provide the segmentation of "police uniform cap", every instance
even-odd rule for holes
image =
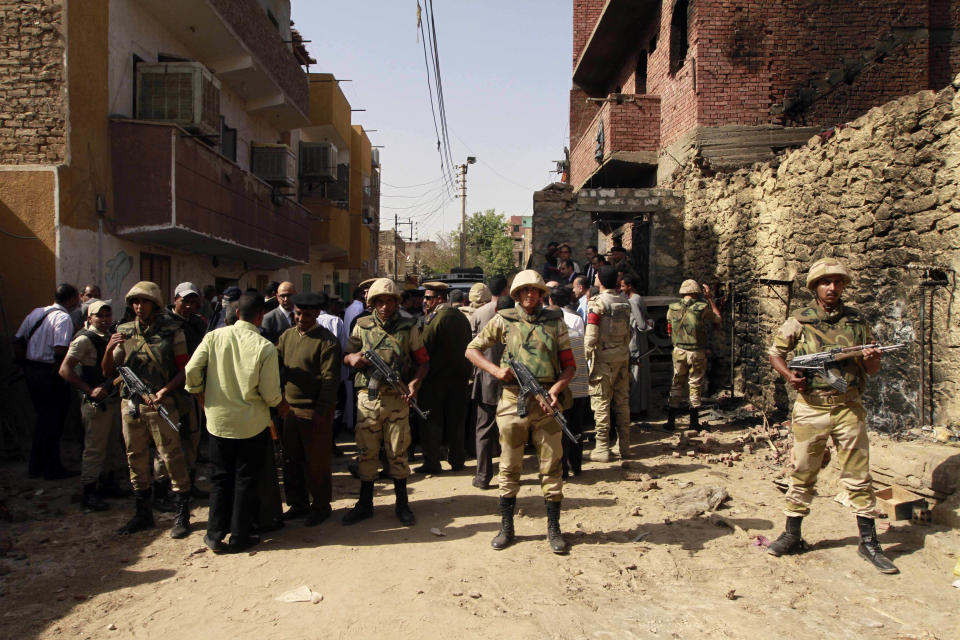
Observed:
[[[296,294],[292,297],[292,301],[295,306],[306,310],[320,309],[322,305],[322,300],[319,294],[312,292],[305,292]]]
[[[224,301],[229,302],[235,301],[239,299],[242,294],[242,292],[240,288],[236,286],[230,286],[225,289],[222,295]]]
[[[446,293],[450,286],[446,283],[436,281],[423,283],[423,287],[427,290],[434,291],[442,293]]]
[[[358,288],[363,289],[367,289],[371,287],[373,283],[377,281],[377,280],[381,278],[369,278],[362,281],[357,285]]]

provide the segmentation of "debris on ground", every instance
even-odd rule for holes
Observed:
[[[703,487],[695,487],[689,490],[663,494],[659,498],[660,503],[665,509],[686,517],[692,517],[708,511],[714,511],[725,501],[730,497],[725,488],[717,486],[705,486]]]
[[[316,604],[323,600],[322,594],[314,591],[305,585],[287,592],[276,598],[277,601],[288,603],[305,602],[309,602]]]

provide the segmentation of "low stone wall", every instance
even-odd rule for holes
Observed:
[[[730,173],[712,173],[691,162],[670,185],[684,197],[682,266],[685,277],[728,283],[737,301],[726,300],[724,327],[715,337],[714,385],[729,381],[730,334],[733,330],[736,390],[769,407],[787,408],[791,396],[767,362],[766,349],[786,314],[811,300],[804,286],[806,272],[812,261],[828,255],[843,259],[856,274],[845,299],[866,314],[877,340],[907,342],[909,348],[889,355],[880,374],[871,379],[866,392],[871,426],[891,432],[928,420],[919,416],[921,322],[933,326],[933,400],[936,423],[955,421],[960,411],[960,301],[956,288],[956,270],[960,269],[960,203],[957,192],[960,163],[960,101],[955,86],[908,96],[874,109],[846,126],[813,138],[805,146],[786,153],[781,159]],[[921,286],[927,275],[916,264],[938,265],[946,274],[950,286],[933,288]],[[790,281],[793,287],[762,283],[761,279]]]

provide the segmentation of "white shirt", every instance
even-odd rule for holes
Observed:
[[[42,322],[29,341],[25,355],[28,360],[52,364],[55,362],[54,347],[68,347],[74,334],[74,326],[70,313],[61,305],[55,304],[34,309],[24,320],[16,334],[18,338],[25,338],[47,310],[52,308],[56,310],[45,316]]]
[[[316,324],[325,328],[337,339],[342,342],[343,324],[343,320],[337,316],[321,311],[317,318]]]
[[[571,338],[576,336],[582,338],[585,334],[585,327],[583,319],[577,313],[569,311],[567,308],[562,308],[563,319],[568,329],[568,333]]]

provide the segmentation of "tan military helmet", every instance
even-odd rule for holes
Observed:
[[[843,277],[845,285],[849,285],[852,279],[851,272],[838,260],[834,258],[821,258],[814,263],[810,268],[807,275],[806,285],[811,291],[815,291],[817,281],[825,277],[837,275]]]
[[[700,294],[700,287],[696,280],[692,279],[687,279],[680,285],[679,293],[681,296],[686,295],[696,295]]]
[[[401,296],[399,288],[393,280],[388,278],[379,278],[374,281],[367,292],[366,301],[367,305],[371,305],[373,301],[377,296],[386,295],[392,296],[399,301]]]
[[[490,301],[492,297],[491,291],[488,286],[482,283],[478,282],[471,287],[469,294],[469,302],[477,304],[484,304]]]
[[[128,306],[132,298],[143,298],[152,301],[158,309],[162,309],[164,304],[160,287],[155,283],[148,281],[140,281],[135,284],[126,295],[125,301]]]
[[[522,288],[528,286],[534,287],[541,290],[545,294],[549,293],[549,289],[545,284],[540,274],[536,270],[528,269],[520,272],[515,275],[510,291],[510,295],[515,298],[518,291]]]

